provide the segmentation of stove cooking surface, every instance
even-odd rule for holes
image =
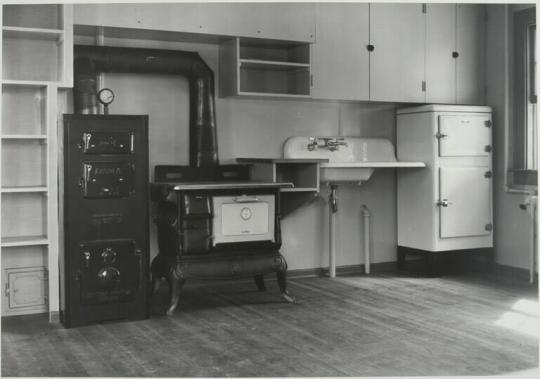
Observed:
[[[268,182],[245,181],[241,182],[183,182],[179,183],[169,182],[165,183],[172,186],[175,191],[199,190],[222,189],[248,189],[252,188],[256,189],[261,188],[290,188],[294,187],[292,183],[284,182]]]

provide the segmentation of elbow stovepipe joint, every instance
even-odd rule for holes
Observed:
[[[169,50],[99,46],[74,45],[74,99],[75,113],[82,114],[98,114],[99,110],[97,102],[97,74],[104,72],[133,73],[145,73],[171,75],[180,75],[185,77],[189,80],[190,98],[189,112],[190,122],[189,132],[190,138],[190,166],[195,167],[214,166],[219,165],[217,142],[214,89],[214,75],[211,69],[196,52]]]

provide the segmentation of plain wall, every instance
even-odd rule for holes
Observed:
[[[374,104],[285,99],[222,98],[216,97],[216,112],[220,163],[234,163],[237,157],[281,157],[282,144],[290,135],[342,135],[388,137],[395,143],[395,104]],[[117,94],[110,108],[110,114],[149,114],[150,160],[151,172],[155,164],[188,164],[188,112],[189,98],[187,80],[180,77],[152,75],[118,74],[104,74],[104,85],[112,89]],[[354,184],[341,185],[338,193],[340,205],[338,216],[337,266],[363,264],[360,206],[365,203],[373,213],[373,233],[374,237],[372,262],[387,262],[396,260],[396,212],[395,171],[391,169],[381,169],[375,171],[371,179],[360,187]],[[321,184],[321,194],[309,204],[295,211],[282,221],[283,245],[281,251],[288,262],[290,269],[310,269],[328,266],[328,229],[327,188]],[[215,44],[199,44],[107,38],[106,45],[114,46],[162,48],[197,51],[213,70],[218,85],[219,47]],[[76,43],[94,44],[93,38],[76,36]],[[152,256],[156,255],[155,230],[152,225]]]
[[[530,210],[521,210],[519,205],[527,201],[527,194],[507,192],[505,186],[505,156],[507,129],[513,127],[510,116],[511,94],[509,71],[511,48],[507,40],[509,6],[505,5],[487,5],[488,15],[486,49],[487,57],[486,61],[487,105],[493,107],[494,179],[494,244],[497,264],[523,268],[528,268],[530,260],[531,223]]]

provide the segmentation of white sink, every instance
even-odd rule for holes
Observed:
[[[324,145],[323,137],[315,137],[319,145],[310,151],[308,147],[310,140],[309,136],[289,137],[285,142],[283,148],[283,157],[290,159],[325,159],[329,161],[320,164],[320,181],[329,183],[342,182],[356,182],[360,183],[369,180],[375,168],[399,168],[426,167],[424,162],[409,162],[397,161],[395,156],[394,147],[390,140],[383,138],[351,137],[330,137],[334,139],[342,139],[346,146],[342,145],[333,151],[321,146]]]

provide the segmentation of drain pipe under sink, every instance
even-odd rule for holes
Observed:
[[[363,231],[364,253],[364,260],[365,274],[370,274],[371,237],[372,233],[371,232],[371,218],[372,214],[367,206],[364,203],[361,207],[361,213],[363,220]]]

